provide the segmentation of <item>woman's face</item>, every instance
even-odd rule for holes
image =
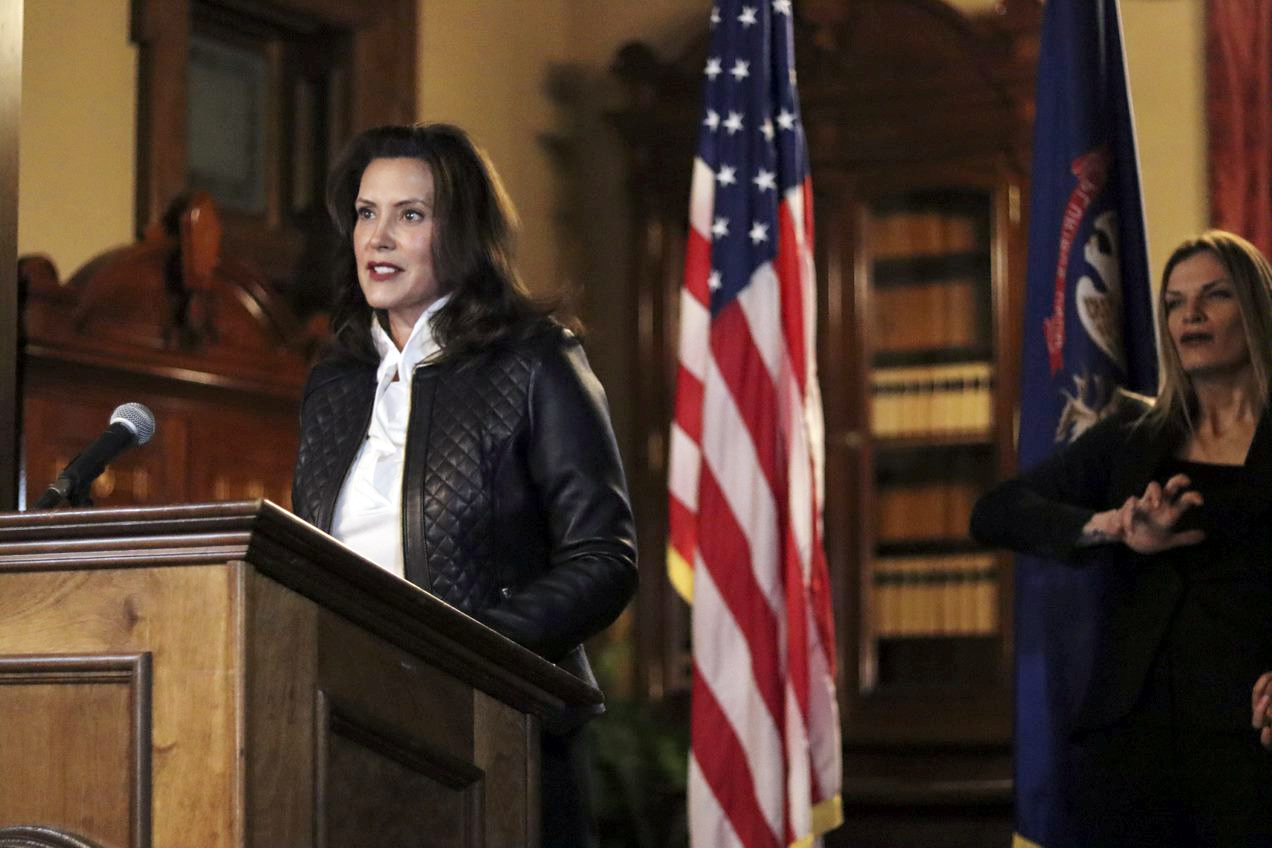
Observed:
[[[352,238],[360,286],[366,300],[373,309],[385,310],[389,318],[390,334],[399,348],[405,343],[418,318],[442,295],[436,276],[432,249],[435,229],[434,208],[434,181],[430,168],[417,158],[374,158],[364,170],[355,202],[355,221]]]
[[[1236,372],[1250,365],[1250,356],[1239,305],[1233,285],[1221,263],[1210,251],[1204,250],[1179,262],[1171,271],[1163,296],[1168,329],[1184,372],[1195,378]]]

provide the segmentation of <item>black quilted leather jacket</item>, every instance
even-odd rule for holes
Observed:
[[[629,602],[637,583],[634,525],[626,485],[603,393],[576,338],[556,326],[528,338],[473,357],[418,365],[413,377],[403,479],[403,541],[406,578],[510,638],[595,684],[581,643],[610,624]],[[299,455],[293,482],[293,507],[298,516],[329,532],[336,500],[369,425],[376,384],[374,364],[326,362],[313,369],[303,396]]]

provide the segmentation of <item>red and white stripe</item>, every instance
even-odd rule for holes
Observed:
[[[695,163],[681,320],[676,415],[671,434],[669,571],[673,584],[693,605],[694,670],[689,803],[691,844],[698,847],[807,845],[841,821],[839,720],[834,688],[834,643],[821,527],[823,432],[815,365],[815,288],[811,249],[811,190],[808,182],[786,194],[779,209],[778,260],[758,268],[739,297],[710,316],[711,222],[715,180],[711,169],[699,159]]]

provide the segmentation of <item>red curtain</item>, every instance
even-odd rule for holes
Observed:
[[[1207,30],[1206,53],[1208,134],[1208,163],[1212,225],[1241,234],[1253,242],[1267,255],[1272,255],[1272,0],[1207,0]]]

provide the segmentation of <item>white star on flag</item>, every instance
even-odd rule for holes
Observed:
[[[784,130],[794,130],[795,117],[794,114],[783,108],[777,117],[778,125]]]
[[[731,111],[724,123],[724,127],[731,135],[742,130],[743,126],[742,113]]]
[[[739,82],[743,79],[749,76],[749,63],[740,59],[735,62],[733,67],[729,73]]]
[[[707,62],[704,71],[705,75],[713,82],[719,74],[722,73],[722,65],[721,60],[717,57],[710,57]]]
[[[763,169],[759,169],[757,176],[753,178],[753,182],[760,191],[771,190],[776,191],[776,186],[775,173],[767,171]]]
[[[763,123],[760,128],[761,133],[764,135],[767,141],[772,142],[775,136],[775,132],[772,121],[771,119],[766,119]]]
[[[711,291],[716,291],[722,286],[722,274],[718,271],[714,270],[710,272],[708,279],[708,286]]]
[[[714,219],[712,227],[712,233],[715,238],[722,238],[728,236],[728,219],[722,217],[718,217]]]
[[[710,130],[715,131],[718,127],[720,123],[719,115],[713,110],[707,109],[707,116],[703,122]]]
[[[746,28],[757,23],[756,14],[756,9],[753,7],[743,7],[741,13],[737,20]]]
[[[754,222],[752,227],[748,234],[753,244],[758,244],[768,240],[768,225],[760,222]]]
[[[736,168],[731,166],[722,165],[717,175],[717,180],[720,185],[725,186],[736,184]]]
[[[791,15],[792,11],[791,0],[772,0],[772,10],[777,14]]]

